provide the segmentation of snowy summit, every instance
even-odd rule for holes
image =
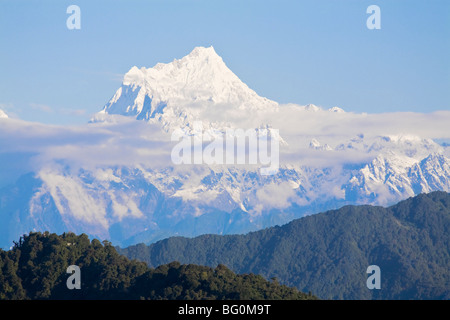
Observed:
[[[247,110],[269,110],[278,107],[278,103],[259,96],[236,76],[226,65],[212,46],[207,48],[203,47],[197,47],[188,55],[180,59],[176,59],[169,63],[158,63],[152,68],[139,68],[134,66],[125,74],[122,84],[100,114],[116,114],[130,116],[134,116],[138,119],[147,120],[155,119],[165,124],[179,124],[181,117],[185,123],[197,118],[199,114],[209,108],[216,106],[223,106],[228,109]]]

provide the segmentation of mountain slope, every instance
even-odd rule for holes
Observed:
[[[0,300],[47,299],[105,299],[112,300],[117,299],[126,300],[147,299],[156,300],[167,299],[171,300],[178,299],[184,300],[211,299],[225,300],[230,299],[290,299],[295,300],[316,299],[311,295],[306,295],[294,289],[271,282],[252,274],[238,276],[221,264],[214,269],[201,266],[185,265],[175,262],[151,270],[143,263],[129,260],[123,256],[119,255],[108,241],[101,243],[97,239],[91,240],[84,234],[77,236],[71,232],[60,236],[46,232],[42,233],[32,233],[21,238],[10,251],[0,251]],[[69,277],[66,270],[69,265],[77,265],[80,269],[81,290],[69,290],[66,286],[66,282]]]
[[[118,250],[130,258],[136,258],[146,262],[151,266],[175,260],[185,263],[193,263],[209,265],[224,264],[236,272],[252,272],[260,274],[267,278],[277,277],[281,283],[296,287],[301,290],[314,292],[318,297],[328,299],[450,299],[450,240],[448,232],[450,225],[450,194],[443,192],[433,192],[408,199],[388,208],[368,206],[346,206],[340,209],[305,217],[282,226],[274,227],[244,235],[230,235],[226,236],[206,235],[191,239],[177,237],[164,240],[148,246],[142,244]],[[366,286],[366,270],[369,265],[377,265],[381,268],[382,290],[368,290]]]

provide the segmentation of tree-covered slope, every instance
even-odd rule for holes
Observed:
[[[192,263],[212,266],[223,264],[231,268],[234,272],[259,274],[267,278],[277,277],[280,283],[295,287],[304,292],[313,291],[319,298],[332,299],[450,299],[450,243],[449,238],[450,218],[450,194],[443,192],[434,192],[416,196],[388,208],[369,206],[347,206],[340,209],[304,217],[283,226],[279,226],[243,235],[220,236],[216,235],[205,235],[191,239],[178,237],[170,238],[148,246],[141,244],[118,250],[130,258],[140,259],[153,266],[176,260],[182,263]],[[368,276],[366,272],[368,265],[378,265],[381,270],[381,290],[369,290],[365,284]]]
[[[195,265],[185,265],[175,262],[152,269],[142,262],[132,261],[117,253],[116,249],[107,241],[101,242],[95,239],[91,241],[85,234],[78,236],[72,233],[66,233],[60,236],[47,233],[32,233],[20,239],[10,251],[0,251],[0,300],[15,299],[170,299],[315,299],[315,296],[304,294],[295,289],[279,284],[275,281],[267,281],[263,277],[252,274],[237,275],[223,265],[219,265],[215,268]],[[71,275],[66,273],[68,265],[77,265],[80,269],[81,289],[67,289],[66,281]]]

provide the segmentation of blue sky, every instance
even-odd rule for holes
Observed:
[[[260,95],[282,103],[315,104],[326,108],[338,106],[348,111],[374,113],[397,111],[429,112],[450,109],[450,0],[391,1],[372,0],[250,1],[165,0],[157,1],[84,1],[76,0],[66,1],[0,0],[0,109],[4,109],[9,115],[30,121],[57,124],[83,124],[110,99],[120,85],[122,77],[133,65],[151,67],[158,62],[168,62],[188,54],[194,47],[212,45],[231,70]],[[367,7],[374,4],[381,8],[381,30],[370,30],[366,27]],[[81,30],[67,30],[67,6],[77,4],[81,10]]]

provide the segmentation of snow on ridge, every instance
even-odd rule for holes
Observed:
[[[328,109],[329,112],[340,113],[345,113],[345,111],[343,109],[336,106]]]
[[[309,147],[310,149],[326,151],[329,151],[334,150],[327,144],[322,145],[317,139],[313,138],[310,142]]]
[[[169,63],[158,63],[152,68],[139,68],[134,66],[125,74],[122,86],[118,89],[113,97],[104,107],[104,111],[109,114],[119,114],[131,116],[135,116],[139,119],[149,120],[153,118],[157,119],[164,123],[176,123],[181,114],[192,120],[205,108],[216,105],[226,105],[230,109],[265,110],[276,108],[278,103],[259,96],[237,77],[226,65],[223,60],[215,51],[213,47],[206,48],[202,47],[197,47],[188,55],[180,59],[175,59]]]
[[[320,112],[339,113],[346,113],[344,109],[335,106],[331,108],[325,109],[323,107],[315,105],[315,104],[300,105],[293,103],[282,104],[284,106],[297,108],[299,110],[309,112]]]

